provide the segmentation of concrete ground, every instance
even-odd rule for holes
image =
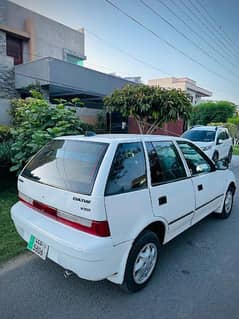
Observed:
[[[162,248],[160,264],[156,271],[152,280],[144,290],[136,294],[129,295],[123,292],[116,286],[107,281],[95,282],[89,282],[78,278],[74,275],[67,279],[63,279],[63,269],[49,260],[45,262],[30,253],[19,257],[9,262],[0,268],[0,319],[28,318],[41,319],[105,318],[116,319],[120,318],[147,319],[151,318],[164,319],[193,319],[221,319],[228,318],[232,319],[239,318],[239,197],[237,192],[231,217],[227,220],[221,221],[210,216],[176,238]],[[239,157],[233,157],[233,162],[231,166],[239,182]]]

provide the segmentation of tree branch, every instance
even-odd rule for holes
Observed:
[[[160,122],[162,121],[158,120],[159,121],[156,120],[149,128],[147,131],[147,134],[151,134],[156,128],[160,126]]]
[[[138,126],[140,133],[141,134],[143,134],[143,132],[140,121],[139,119],[135,117],[136,122]]]

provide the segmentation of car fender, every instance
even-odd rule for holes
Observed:
[[[117,284],[122,284],[124,280],[124,276],[127,262],[128,257],[132,247],[135,241],[142,232],[149,227],[152,223],[156,222],[160,222],[164,224],[165,229],[165,233],[164,236],[165,238],[168,230],[168,224],[166,220],[162,217],[158,217],[149,221],[145,227],[138,228],[136,232],[135,233],[134,240],[129,241],[127,247],[126,247],[124,255],[119,266],[119,268],[118,272],[111,276],[107,278],[110,281]],[[164,242],[163,240],[162,244]]]
[[[233,183],[237,189],[237,183],[234,173],[230,170],[228,168],[227,172],[229,173],[225,176],[225,180],[224,185],[225,185],[224,190],[224,194],[223,199],[220,206],[215,212],[216,213],[222,213],[225,199],[226,192],[228,189],[230,185],[231,184]]]

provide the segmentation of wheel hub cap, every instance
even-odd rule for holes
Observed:
[[[155,244],[153,243],[148,243],[139,252],[134,264],[133,271],[133,275],[134,281],[138,284],[142,284],[147,281],[148,277],[149,278],[153,271],[155,267],[157,259],[157,248]]]
[[[226,195],[225,202],[225,212],[228,213],[230,212],[232,206],[232,202],[233,196],[231,191],[228,191]]]

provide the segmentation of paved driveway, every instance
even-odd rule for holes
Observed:
[[[234,208],[230,219],[223,221],[209,217],[193,227],[162,248],[160,264],[152,280],[146,289],[136,294],[130,295],[124,293],[116,286],[106,281],[98,282],[89,282],[73,276],[64,280],[62,268],[49,261],[45,262],[35,256],[29,255],[17,259],[0,270],[0,319],[42,319],[101,318],[119,319],[128,318],[138,319],[143,318],[172,319],[183,318],[204,319],[239,318],[239,202],[237,193]],[[236,174],[239,182],[239,157],[233,159],[232,169]]]

